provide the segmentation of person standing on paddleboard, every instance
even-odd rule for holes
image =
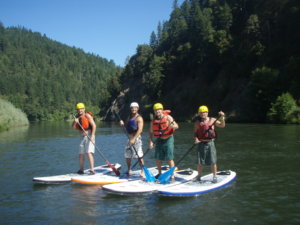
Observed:
[[[203,165],[210,165],[213,174],[213,178],[212,182],[215,183],[217,182],[217,155],[214,140],[216,137],[216,133],[214,127],[214,125],[221,128],[225,128],[225,116],[224,112],[220,111],[218,119],[212,117],[208,117],[208,113],[209,111],[207,106],[203,105],[198,108],[198,116],[194,124],[194,132],[195,144],[198,144],[198,164],[197,168],[198,172],[198,177],[197,175],[196,180],[201,181],[201,177],[202,173]]]
[[[79,174],[83,174],[84,172],[84,157],[86,153],[87,155],[89,160],[90,168],[89,175],[94,175],[95,174],[94,169],[94,159],[93,155],[95,151],[95,139],[96,125],[93,118],[91,114],[85,111],[85,105],[82,103],[78,103],[76,106],[77,114],[78,115],[74,116],[74,121],[72,125],[73,128],[79,130],[81,137],[82,135],[79,147],[79,160],[80,168],[77,173]]]
[[[161,172],[162,160],[166,160],[170,168],[173,168],[175,165],[174,160],[174,139],[173,134],[175,130],[179,128],[178,124],[175,121],[172,116],[168,115],[169,110],[163,110],[163,105],[160,103],[156,103],[153,107],[155,117],[152,121],[150,128],[149,141],[149,147],[151,150],[154,146],[153,138],[156,137],[155,148],[155,154],[156,164],[158,169],[158,173],[156,177],[157,179]],[[171,180],[174,180],[174,175],[172,175]]]
[[[131,171],[131,161],[132,157],[136,158],[140,157],[139,165],[140,163],[141,169],[144,162],[143,158],[142,141],[141,134],[142,134],[144,123],[142,116],[138,113],[139,107],[138,103],[134,102],[133,101],[130,105],[130,111],[131,111],[130,115],[125,124],[123,120],[120,120],[120,124],[121,126],[125,126],[129,139],[125,147],[125,151],[124,153],[128,170],[126,175],[130,176],[132,172]],[[144,172],[142,168],[141,171],[141,176],[144,177]],[[136,154],[133,148],[137,151],[138,157]]]

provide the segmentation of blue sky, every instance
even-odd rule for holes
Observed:
[[[20,26],[45,35],[49,38],[58,41],[64,44],[82,49],[86,52],[92,53],[113,61],[118,65],[123,66],[127,57],[135,54],[137,45],[140,44],[149,44],[150,36],[152,31],[156,32],[158,23],[168,20],[173,7],[173,0],[0,0],[0,20],[5,27],[16,26]],[[183,0],[177,2],[181,4]]]

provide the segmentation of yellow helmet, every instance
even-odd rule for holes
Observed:
[[[76,105],[76,109],[84,109],[85,107],[85,105],[83,103],[79,103]]]
[[[163,109],[163,105],[160,103],[156,103],[155,105],[154,103],[153,110]]]
[[[199,107],[198,112],[200,113],[205,112],[209,112],[208,107],[204,105],[203,105]]]

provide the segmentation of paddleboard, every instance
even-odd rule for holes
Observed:
[[[138,180],[145,179],[140,175],[141,171],[142,170],[136,170],[131,172],[133,173],[129,176],[126,174],[122,174],[119,176],[114,175],[116,174],[98,174],[87,176],[80,176],[72,177],[72,182],[83,184],[93,184],[102,185],[118,183],[123,183],[125,182]],[[157,175],[158,171],[156,167],[151,167],[153,168],[147,168],[153,175]],[[169,166],[164,166],[163,165],[162,170],[168,170]]]
[[[109,193],[110,193],[122,195],[139,194],[147,194],[156,192],[159,189],[163,187],[169,187],[178,185],[189,181],[197,176],[197,171],[189,169],[185,169],[187,170],[181,170],[174,172],[175,180],[166,184],[161,184],[157,181],[153,182],[147,182],[144,180],[139,180],[122,183],[105,185],[101,188]]]
[[[33,180],[34,183],[45,184],[58,184],[71,182],[71,178],[80,177],[84,176],[82,177],[90,176],[89,174],[88,176],[89,170],[88,168],[87,170],[85,170],[83,175],[80,175],[76,173],[71,173],[62,175],[58,175],[43,177],[34,177]],[[107,174],[112,172],[112,169],[106,164],[104,165],[98,166],[94,168],[96,174],[100,174],[102,175]],[[113,164],[118,171],[121,167],[121,165],[117,163],[115,164]]]
[[[201,177],[201,181],[197,181],[193,180],[182,184],[170,187],[163,187],[158,189],[158,194],[164,196],[174,196],[178,197],[195,196],[208,192],[221,188],[225,186],[234,180],[236,176],[236,172],[228,170],[230,171],[219,171],[217,174],[217,183],[212,183],[213,175],[212,173],[205,176]]]

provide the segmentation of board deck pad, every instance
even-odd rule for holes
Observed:
[[[109,174],[98,174],[87,176],[77,176],[72,178],[72,182],[76,183],[85,184],[105,185],[108,184],[121,183],[138,180],[144,179],[144,178],[140,176],[141,170],[134,170],[130,176],[126,174],[121,174],[120,176],[116,176],[116,175],[111,173]],[[158,171],[156,167],[148,168],[148,169],[153,175],[157,175]],[[169,166],[164,166],[163,165],[162,170],[168,170]]]
[[[175,180],[175,181],[167,183],[168,184],[160,184],[158,181],[154,182],[148,182],[144,180],[139,180],[122,183],[105,185],[101,188],[109,193],[122,195],[139,194],[147,194],[156,192],[159,188],[164,187],[169,187],[183,183],[187,182],[197,176],[197,171],[189,169],[185,169],[187,170],[181,170],[174,172]]]
[[[80,175],[76,173],[71,173],[62,175],[58,175],[42,177],[34,177],[33,180],[34,183],[45,184],[54,184],[69,183],[73,177],[90,176],[89,173],[89,169],[88,169],[86,170],[85,170],[83,175]],[[94,168],[95,173],[98,174],[104,175],[105,174],[114,173],[110,167],[106,164],[105,165],[101,165]],[[113,164],[118,171],[121,167],[121,164],[117,163],[115,164]]]
[[[225,186],[231,182],[236,178],[236,172],[229,170],[227,171],[219,171],[217,174],[217,183],[212,183],[213,175],[212,173],[205,176],[201,177],[201,181],[197,181],[193,180],[179,185],[173,186],[169,188],[167,187],[163,187],[159,189],[158,190],[158,194],[164,196],[184,197],[189,196],[195,196],[208,192],[221,188]]]

